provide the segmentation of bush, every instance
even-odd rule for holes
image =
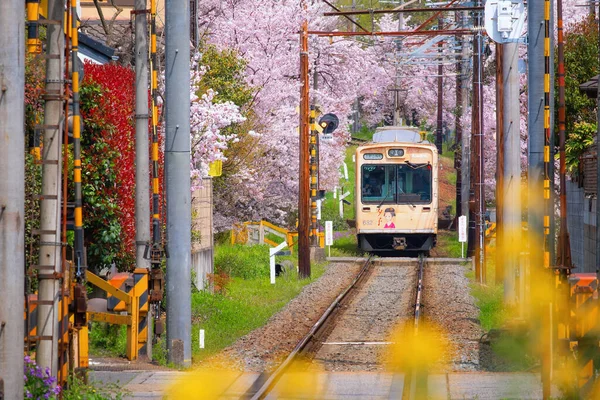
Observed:
[[[215,273],[224,273],[232,277],[236,277],[246,279],[269,276],[269,245],[258,245],[248,246],[236,244],[237,245],[225,245],[217,247],[215,253]]]

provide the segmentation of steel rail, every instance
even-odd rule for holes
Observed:
[[[423,283],[424,263],[424,258],[421,254],[418,261],[417,282],[417,290],[415,306],[415,313],[414,324],[415,336],[418,332],[419,321],[421,314],[421,305],[423,293]]]
[[[369,269],[373,255],[371,254],[351,284],[339,295],[336,298],[310,330],[308,334],[297,344],[293,350],[283,362],[256,392],[251,398],[251,400],[256,400],[263,399],[272,389],[276,383],[283,374],[291,365],[294,360],[312,339],[320,328],[326,323],[328,319],[344,298],[355,288],[357,284]]]

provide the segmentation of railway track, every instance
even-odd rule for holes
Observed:
[[[257,384],[247,392],[245,398],[256,400],[265,398],[273,389],[279,380],[297,360],[312,360],[312,364],[329,371],[374,371],[383,369],[382,356],[392,343],[386,341],[391,329],[399,323],[408,323],[413,327],[406,330],[407,334],[416,334],[422,317],[423,285],[425,258],[420,256],[413,264],[377,265],[377,261],[371,256],[367,260],[353,281],[332,303],[307,334],[296,346],[283,363],[257,387]],[[417,390],[416,379],[408,378],[408,382],[412,383],[413,391]]]

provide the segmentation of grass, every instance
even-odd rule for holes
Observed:
[[[234,343],[240,337],[265,324],[271,316],[281,309],[292,299],[298,295],[304,286],[321,276],[325,270],[322,264],[313,265],[311,278],[299,280],[296,271],[286,271],[282,276],[278,277],[276,285],[271,285],[268,277],[264,277],[248,279],[233,278],[224,294],[202,291],[192,294],[192,342],[193,362],[196,363],[215,354],[224,348]],[[199,349],[199,329],[205,329],[205,349]]]
[[[460,242],[458,242],[458,233],[455,231],[446,231],[438,230],[437,241],[436,247],[432,251],[432,255],[435,255],[436,257],[440,257],[461,258],[461,248],[462,246]],[[466,242],[465,244],[464,251],[466,256]]]
[[[127,327],[124,325],[112,325],[107,323],[97,322],[92,322],[89,332],[89,351],[91,355],[103,357],[124,357],[126,353],[126,345],[127,335],[126,331]]]
[[[338,238],[334,240],[334,243],[331,249],[331,257],[344,257],[361,256],[364,254],[358,248],[356,234],[349,232],[347,236],[343,236]]]

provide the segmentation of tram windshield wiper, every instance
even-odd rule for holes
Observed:
[[[384,202],[389,198],[390,198],[390,195],[389,194],[385,196],[378,205],[377,208],[379,209]]]

